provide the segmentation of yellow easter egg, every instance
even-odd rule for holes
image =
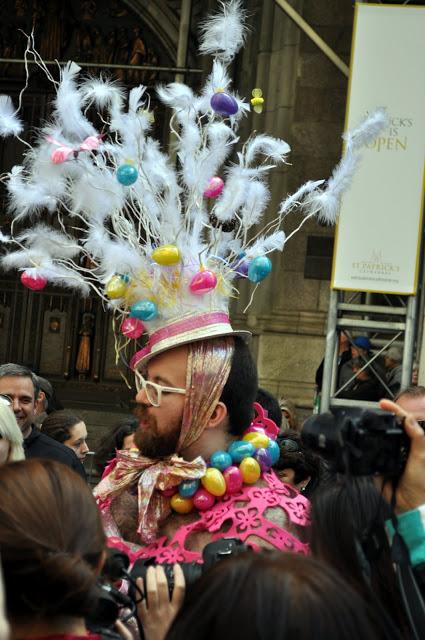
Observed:
[[[109,299],[115,299],[120,298],[124,296],[126,292],[128,287],[128,283],[119,275],[114,275],[109,281],[106,286],[105,292]]]
[[[181,258],[180,252],[176,245],[165,245],[158,247],[153,251],[151,255],[152,259],[160,265],[164,266],[168,266],[173,265],[179,262]]]
[[[250,442],[254,445],[256,449],[261,448],[267,448],[269,444],[270,440],[268,436],[264,434],[257,432],[250,432],[243,436],[243,440]]]
[[[193,509],[193,500],[190,498],[183,498],[179,493],[175,493],[171,498],[171,502],[170,503],[173,510],[180,514],[186,514],[190,513]]]
[[[201,480],[202,485],[208,492],[217,497],[223,496],[226,491],[226,483],[223,475],[218,469],[214,468],[208,468],[205,475]]]
[[[243,480],[245,484],[254,484],[259,478],[261,474],[261,469],[259,463],[255,459],[251,457],[247,457],[242,460],[239,466],[239,468],[242,474]]]

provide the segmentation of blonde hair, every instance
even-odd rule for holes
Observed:
[[[11,446],[9,461],[11,462],[25,459],[25,456],[23,446],[23,438],[22,433],[18,425],[13,412],[9,406],[0,404],[0,436],[9,442]]]

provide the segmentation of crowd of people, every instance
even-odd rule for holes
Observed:
[[[0,639],[107,637],[155,640],[187,638],[310,639],[342,640],[420,637],[405,602],[406,594],[398,572],[393,540],[401,538],[416,584],[422,590],[425,561],[425,437],[421,422],[425,419],[425,387],[412,386],[398,393],[396,402],[381,400],[381,408],[401,418],[411,445],[397,477],[359,476],[337,467],[305,438],[290,402],[258,388],[256,368],[246,343],[238,338],[201,340],[163,351],[138,372],[137,412],[116,424],[98,445],[95,458],[100,481],[92,493],[82,464],[87,453],[87,428],[82,418],[53,401],[53,387],[21,364],[0,365],[0,550],[5,593],[5,615],[0,614]],[[265,445],[278,444],[272,466],[262,466],[262,474],[233,486],[224,469],[227,491],[202,481],[204,474],[222,468],[224,456],[239,446]],[[125,557],[125,569],[113,577],[108,568],[117,558]],[[200,507],[193,510],[191,483],[201,495]],[[191,413],[186,414],[186,388],[192,389]],[[230,468],[236,476],[237,462],[255,458],[233,457]],[[211,463],[219,453],[215,467],[202,468],[203,459]],[[103,609],[106,586],[110,605]],[[206,424],[199,433],[200,415]],[[95,623],[92,612],[101,611]]]

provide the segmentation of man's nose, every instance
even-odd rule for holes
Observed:
[[[14,413],[19,413],[21,409],[20,403],[18,398],[14,398],[12,401],[12,406]]]
[[[136,396],[136,403],[148,406],[151,406],[151,403],[148,398],[145,389],[141,388],[138,392]]]
[[[87,442],[84,442],[81,449],[82,453],[87,453],[89,450],[89,446],[88,448]]]

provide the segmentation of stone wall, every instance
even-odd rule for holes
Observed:
[[[253,87],[261,87],[265,98],[265,109],[262,115],[252,114],[245,125],[245,133],[252,129],[264,131],[287,140],[293,150],[289,158],[290,165],[273,171],[270,217],[286,194],[295,191],[305,180],[328,178],[341,153],[341,136],[344,126],[347,79],[291,20],[273,0],[251,1],[248,5],[255,31],[250,36],[247,47],[235,65],[236,84],[241,94],[250,97]],[[325,327],[329,294],[329,281],[304,277],[307,241],[308,235],[333,236],[333,230],[319,225],[315,222],[307,222],[301,231],[289,241],[282,255],[273,257],[273,274],[259,288],[245,319],[243,313],[253,289],[247,285],[234,309],[235,322],[240,326],[247,324],[255,336],[254,347],[258,363],[261,384],[274,393],[288,397],[302,407],[310,407],[313,401],[315,371],[323,356]],[[312,2],[293,0],[291,4],[348,65],[349,61],[354,10],[350,3],[342,3],[335,0],[316,0]],[[287,234],[301,223],[302,218],[296,214],[284,228]]]

